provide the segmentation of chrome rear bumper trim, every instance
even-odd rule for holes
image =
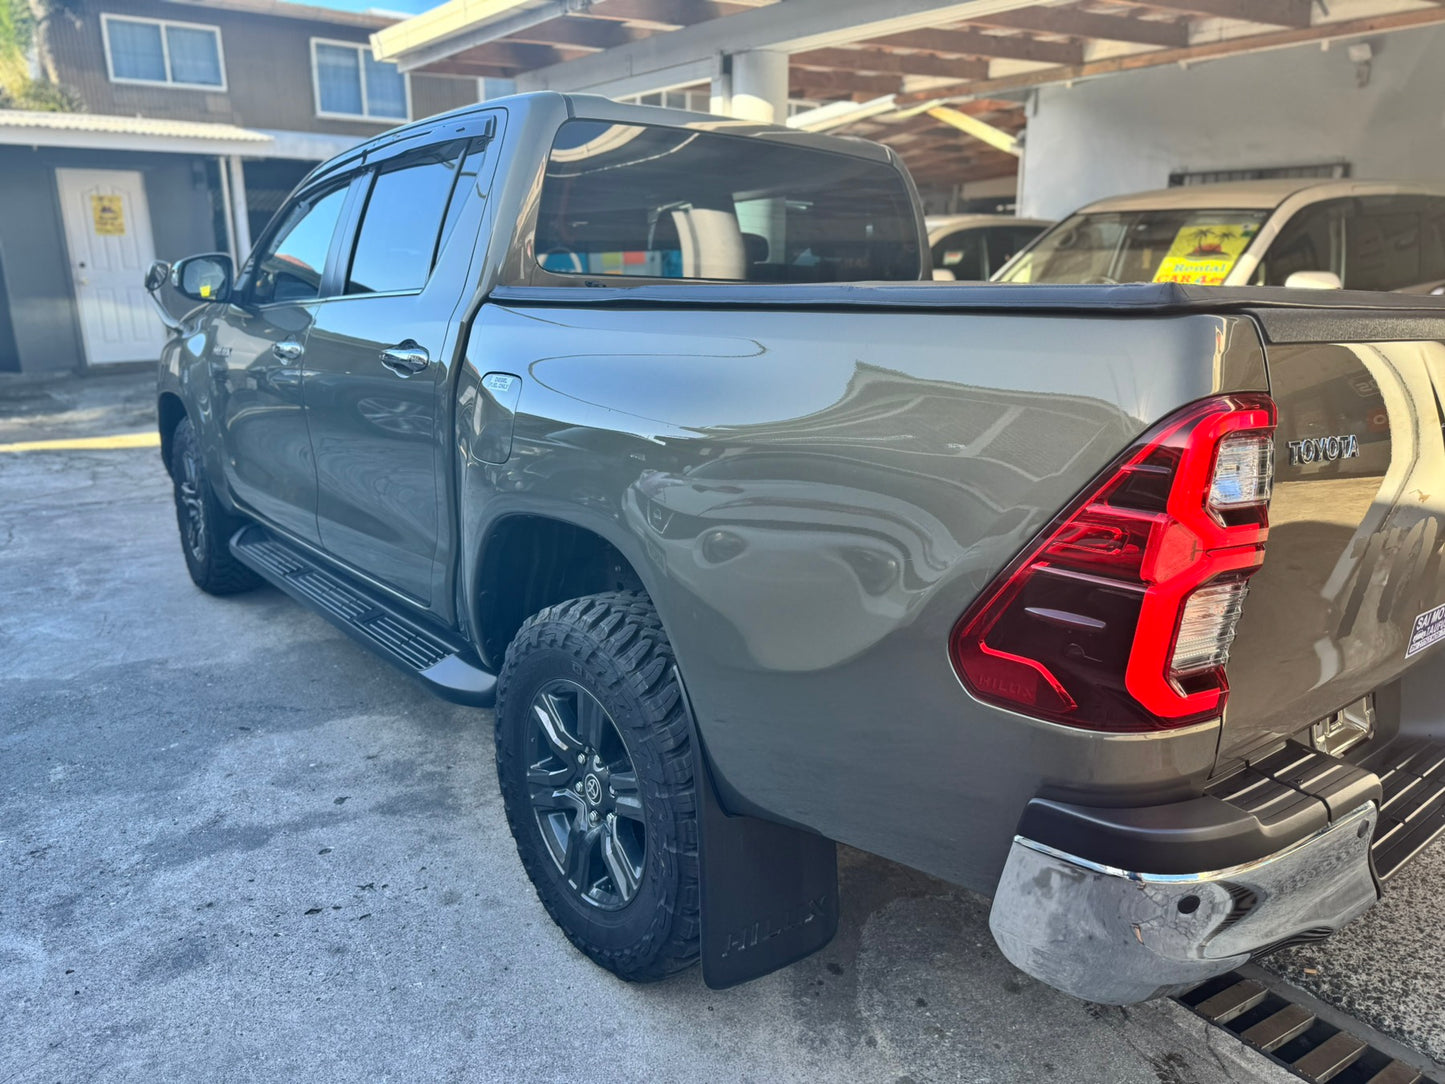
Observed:
[[[1097,864],[1020,836],[1014,840],[990,913],[990,929],[1006,957],[1025,972],[1081,999],[1112,1004],[1128,1004],[1178,992],[1243,964],[1253,955],[1292,940],[1326,936],[1374,905],[1380,894],[1370,864],[1370,842],[1378,811],[1372,801],[1294,844],[1264,858],[1225,870],[1157,876]]]

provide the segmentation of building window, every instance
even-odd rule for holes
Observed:
[[[1345,162],[1326,163],[1273,167],[1242,168],[1204,171],[1176,171],[1169,175],[1169,187],[1216,184],[1230,182],[1275,179],[1348,179],[1351,175],[1351,165]]]
[[[109,78],[112,82],[220,90],[226,89],[221,37],[218,28],[204,25],[101,14]]]
[[[402,74],[394,63],[375,60],[368,45],[312,38],[312,60],[317,116],[391,121],[406,120],[410,118],[410,91],[408,77]]]
[[[706,113],[710,111],[710,89],[695,90],[677,90],[662,92],[654,92],[622,99],[625,103],[648,105]]]

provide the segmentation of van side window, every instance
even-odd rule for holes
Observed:
[[[421,290],[429,277],[438,248],[440,233],[462,162],[463,143],[451,143],[379,172],[374,178],[359,227],[345,287],[347,295]]]
[[[1364,197],[1355,201],[1355,212],[1346,220],[1345,287],[1351,289],[1391,291],[1445,280],[1445,249],[1442,245],[1442,230],[1445,226],[1445,200],[1421,195]]]
[[[318,298],[326,259],[345,198],[346,188],[341,186],[315,200],[304,200],[293,205],[282,224],[256,259],[254,276],[250,290],[250,300],[258,305],[276,302],[305,302]]]
[[[1283,286],[1290,275],[1296,272],[1315,271],[1343,275],[1341,263],[1342,234],[1341,221],[1344,206],[1349,200],[1333,200],[1306,207],[1291,217],[1269,247],[1263,259],[1261,285]]]
[[[985,251],[985,230],[975,226],[949,234],[932,247],[932,267],[946,269],[953,273],[956,279],[963,281],[974,281],[986,279],[989,273],[987,257]]]

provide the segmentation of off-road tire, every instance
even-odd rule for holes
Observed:
[[[507,816],[524,867],[548,913],[575,946],[601,966],[630,981],[653,981],[697,963],[700,947],[699,829],[690,720],[666,634],[651,602],[641,593],[617,592],[579,598],[544,609],[525,622],[510,645],[499,680],[496,713],[496,762]],[[571,884],[547,845],[527,780],[536,697],[559,681],[579,686],[601,703],[625,749],[637,778],[646,843],[641,875],[632,900],[611,911],[594,906]]]
[[[190,577],[197,587],[211,595],[226,596],[254,589],[264,581],[257,574],[235,559],[228,548],[229,538],[245,523],[221,505],[207,477],[198,437],[190,419],[186,418],[179,423],[172,437],[169,468],[172,477],[175,507],[182,551]]]

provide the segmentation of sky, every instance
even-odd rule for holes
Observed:
[[[372,10],[390,14],[405,15],[418,13],[438,5],[442,0],[302,0],[309,6],[319,6],[343,11],[358,12]]]

